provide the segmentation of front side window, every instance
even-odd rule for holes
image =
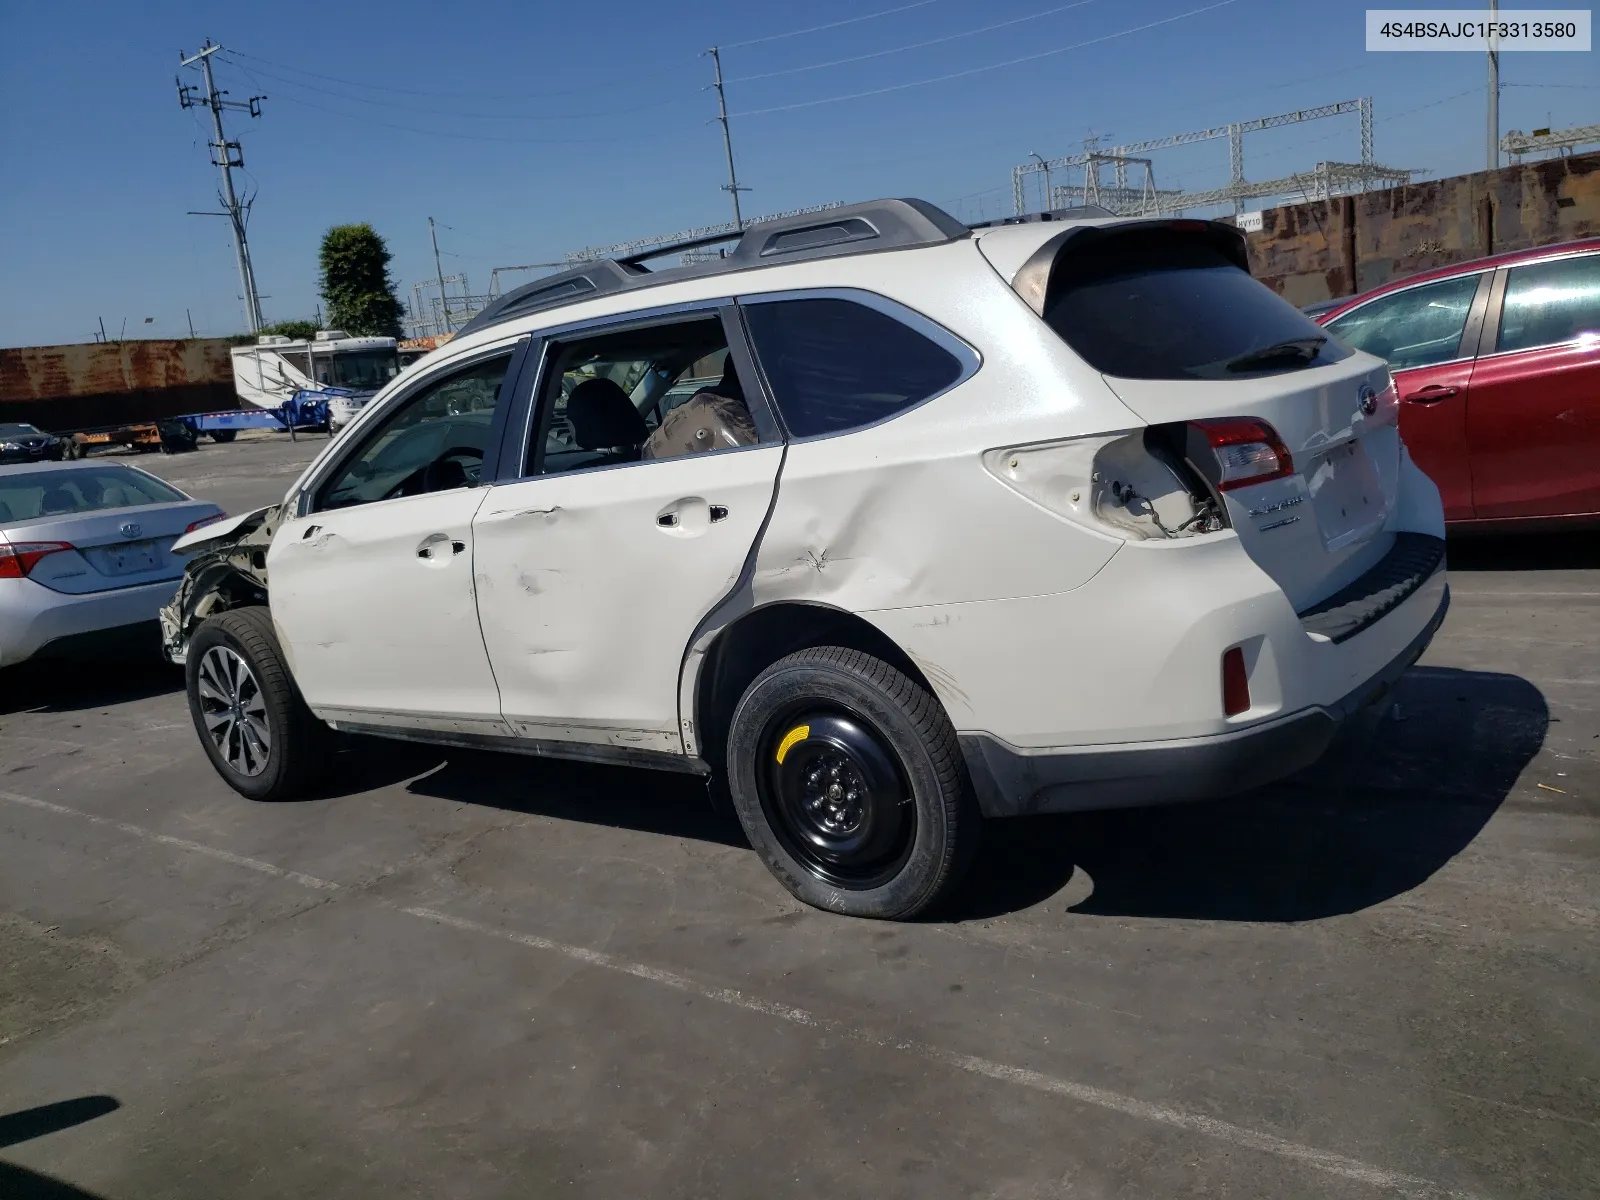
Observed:
[[[315,509],[323,510],[476,485],[483,464],[493,416],[511,360],[509,352],[445,376],[407,397],[365,440],[357,452],[319,492]]]
[[[550,474],[730,449],[755,444],[761,440],[745,397],[744,384],[731,358],[721,318],[713,315],[652,326],[579,337],[552,346],[542,394],[541,418],[530,449],[529,473]]]
[[[1509,269],[1496,348],[1503,352],[1557,345],[1589,337],[1600,341],[1600,253]]]
[[[1372,301],[1329,323],[1328,328],[1346,344],[1386,360],[1392,370],[1415,368],[1460,358],[1460,343],[1471,305],[1479,285],[1479,275],[1468,275],[1411,288]]]
[[[185,495],[152,476],[126,467],[108,465],[49,471],[0,475],[0,525],[104,510],[185,501]]]
[[[761,366],[788,431],[797,438],[836,433],[874,423],[913,406],[954,384],[962,374],[962,363],[953,353],[894,318],[852,300],[818,298],[749,303],[744,311]]]

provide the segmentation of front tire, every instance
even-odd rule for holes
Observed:
[[[796,652],[767,668],[749,687],[734,711],[729,732],[727,769],[732,801],[748,839],[772,872],[796,897],[816,907],[848,915],[899,920],[913,918],[950,893],[972,858],[981,822],[953,727],[935,696],[896,668],[864,652],[840,647],[817,647]]]
[[[235,440],[237,431],[230,429],[218,429],[209,432],[209,436],[214,443],[221,444],[226,444],[231,443]]]
[[[235,790],[252,800],[271,801],[299,798],[314,788],[326,769],[332,746],[332,731],[309,711],[287,668],[266,607],[254,606],[230,610],[205,620],[191,637],[186,659],[187,694],[191,716],[202,745],[217,772]]]

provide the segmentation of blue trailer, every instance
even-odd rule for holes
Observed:
[[[256,408],[189,414],[174,418],[197,434],[208,434],[215,442],[231,442],[241,429],[266,429],[290,432],[291,439],[301,430],[327,430],[329,423],[329,403],[336,398],[348,398],[356,395],[352,390],[333,387],[324,387],[316,390],[302,389],[295,392],[291,398],[276,408]]]

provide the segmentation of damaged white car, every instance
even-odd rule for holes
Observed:
[[[786,887],[806,902],[842,913],[906,919],[953,887],[987,818],[1220,796],[1282,777],[1316,760],[1346,716],[1381,695],[1425,649],[1448,605],[1440,497],[1401,444],[1395,393],[1383,362],[1345,347],[1249,276],[1238,232],[1201,220],[1086,220],[970,229],[925,202],[889,200],[749,226],[726,256],[649,271],[641,259],[591,263],[505,295],[445,348],[389,385],[274,508],[184,538],[195,557],[162,623],[169,656],[187,665],[189,703],[202,746],[228,784],[252,799],[283,799],[315,787],[332,730],[698,772],[724,787],[752,844]]]

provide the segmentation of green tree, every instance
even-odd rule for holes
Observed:
[[[263,335],[285,336],[295,340],[309,340],[314,339],[318,326],[314,321],[308,320],[290,320],[277,321],[260,330]]]
[[[391,255],[384,241],[368,223],[334,226],[324,236],[320,252],[321,294],[327,305],[328,326],[357,335],[401,336],[401,306],[388,271]]]

